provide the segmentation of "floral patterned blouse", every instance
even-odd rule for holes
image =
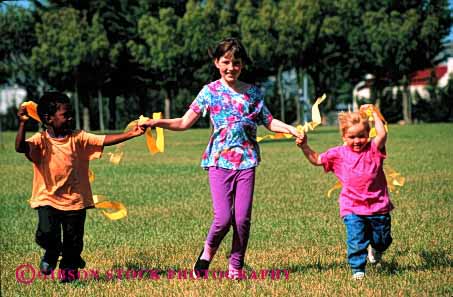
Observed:
[[[259,89],[253,85],[242,93],[237,93],[222,83],[220,79],[205,85],[193,102],[190,107],[195,113],[203,113],[204,116],[208,110],[210,114],[210,119],[213,125],[213,131],[206,149],[202,156],[201,166],[205,168],[214,166],[226,169],[241,170],[256,167],[260,161],[260,153],[258,144],[256,140],[257,124],[270,125],[273,118],[271,114],[265,105],[263,96]]]

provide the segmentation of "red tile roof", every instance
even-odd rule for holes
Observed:
[[[414,86],[415,85],[428,85],[431,75],[433,68],[428,68],[430,69],[426,69],[417,71],[410,76],[410,85]],[[436,81],[440,79],[447,73],[448,69],[447,65],[441,65],[434,68]]]

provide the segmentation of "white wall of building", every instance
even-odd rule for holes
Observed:
[[[15,85],[16,86],[8,87],[0,89],[0,114],[4,114],[6,113],[8,108],[12,106],[16,106],[17,107],[23,102],[26,97],[27,93],[26,90]]]

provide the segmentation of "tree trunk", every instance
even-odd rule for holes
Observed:
[[[165,93],[164,110],[164,114],[165,118],[169,119],[170,118],[171,104],[170,91],[168,88]]]
[[[305,72],[304,71],[303,78],[303,99],[304,105],[302,109],[303,109],[303,116],[304,122],[308,122],[308,117],[306,113],[305,112],[304,106],[306,105],[307,107],[310,106],[309,103],[309,95],[308,78],[308,74]],[[309,110],[308,108],[307,110]]]
[[[76,125],[76,129],[79,130],[81,126],[80,124],[80,120],[79,103],[79,96],[77,82],[75,84],[74,101],[75,119]]]
[[[88,131],[90,130],[90,115],[89,108],[85,106],[83,108],[83,130]]]
[[[412,122],[412,115],[411,98],[407,86],[403,86],[402,97],[403,121],[404,120],[407,124],[411,124]]]
[[[375,103],[374,103],[377,108],[380,109],[381,100],[381,96],[383,93],[383,91],[381,90],[376,90],[376,88],[374,88],[375,90]]]
[[[102,93],[100,89],[98,91],[98,100],[99,118],[99,123],[100,131],[104,131],[104,123],[103,108],[103,104]]]
[[[283,66],[279,66],[277,76],[277,83],[278,91],[280,99],[280,110],[281,108],[280,114],[281,112],[280,119],[281,121],[285,122],[285,99],[284,95],[283,90],[282,78]]]
[[[109,118],[108,122],[109,130],[115,130],[116,128],[116,96],[114,95],[110,95],[109,100]]]
[[[410,124],[412,123],[411,98],[409,93],[408,84],[408,80],[406,76],[404,76],[401,85],[403,86],[402,93],[402,103],[403,119],[405,123]]]
[[[301,107],[300,100],[302,92],[302,80],[299,68],[297,68],[295,69],[296,75],[296,79],[298,91],[297,94],[294,99],[295,99],[296,109],[296,124],[301,124]]]

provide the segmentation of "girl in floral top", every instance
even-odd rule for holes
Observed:
[[[213,130],[206,149],[202,156],[201,166],[208,170],[209,180],[212,195],[214,218],[203,248],[194,266],[193,277],[202,277],[207,276],[209,266],[221,242],[229,230],[233,225],[233,240],[231,254],[229,261],[229,276],[233,278],[241,278],[249,235],[255,176],[255,167],[260,163],[260,153],[258,144],[256,140],[257,125],[262,124],[269,130],[275,132],[289,133],[296,137],[303,137],[295,128],[274,118],[265,105],[263,96],[258,87],[243,82],[238,80],[242,69],[246,63],[250,62],[245,49],[239,40],[234,38],[229,38],[220,42],[211,54],[214,63],[219,72],[221,78],[204,86],[183,117],[171,119],[151,119],[144,124],[145,127],[159,127],[177,131],[189,129],[201,116],[208,112],[213,126]]]

